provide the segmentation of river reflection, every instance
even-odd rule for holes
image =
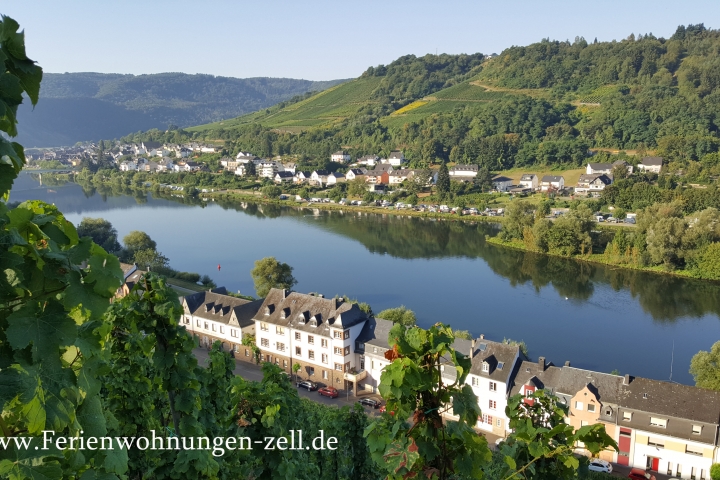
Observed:
[[[199,198],[152,195],[125,187],[40,186],[27,175],[20,176],[12,192],[11,201],[37,198],[54,203],[76,224],[85,216],[104,217],[113,223],[121,237],[134,228],[148,232],[175,268],[209,274],[228,289],[253,293],[249,272],[255,259],[271,255],[294,266],[299,291],[320,291],[327,295],[346,294],[370,303],[375,311],[403,304],[416,311],[420,325],[427,326],[440,320],[499,341],[504,337],[527,341],[532,357],[544,355],[557,364],[569,359],[575,366],[608,372],[616,368],[625,373],[667,380],[674,357],[673,380],[692,383],[688,370],[690,357],[700,349],[707,350],[720,335],[720,284],[603,266],[498,247],[487,243],[484,236],[498,233],[496,224],[357,213],[351,209],[336,211],[223,201],[206,202]],[[222,271],[214,270],[220,262]]]

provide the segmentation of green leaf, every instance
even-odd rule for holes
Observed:
[[[509,456],[505,456],[504,459],[504,461],[512,471],[517,469],[517,465],[515,460],[511,457]]]
[[[77,328],[74,321],[68,316],[62,305],[54,300],[48,300],[43,309],[37,302],[28,303],[8,316],[7,338],[11,346],[16,349],[22,349],[32,343],[33,358],[37,361],[49,353],[58,351],[59,347],[73,344],[77,334]]]
[[[91,257],[89,261],[89,272],[84,280],[89,283],[94,283],[93,290],[99,295],[111,297],[122,284],[123,276],[118,259],[113,255],[108,254],[100,247],[93,243],[91,250]]]

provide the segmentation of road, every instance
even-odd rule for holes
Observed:
[[[332,399],[318,394],[316,391],[310,392],[304,389],[298,389],[299,396],[322,404],[329,405],[334,405],[339,407],[348,406],[352,407],[357,402],[357,397],[353,397],[351,393],[348,398],[347,392],[339,389],[340,395],[337,399]],[[263,377],[260,366],[247,362],[235,360],[235,365],[234,374],[250,381],[261,381]],[[201,348],[195,348],[194,353],[198,359],[199,365],[205,367],[208,363],[208,350]],[[379,412],[368,407],[364,407],[367,414],[377,415]],[[368,394],[363,393],[362,396],[381,400],[380,395]]]

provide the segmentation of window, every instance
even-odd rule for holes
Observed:
[[[185,317],[184,320],[184,324],[189,324],[190,322],[189,318]]]
[[[325,370],[323,370],[322,373],[322,378],[324,379],[328,379],[328,372]]]
[[[583,402],[576,401],[575,404],[575,409],[578,410],[583,410],[584,408]]]
[[[200,320],[198,320],[200,319],[196,320],[196,327],[200,328],[201,324],[200,326]]]
[[[208,322],[204,322],[204,328],[205,330],[209,330],[209,327]]]
[[[302,351],[300,347],[296,347],[295,350],[295,354],[296,356],[300,356],[302,355],[301,351]]]
[[[327,364],[328,362],[328,355],[326,354],[322,354],[321,358],[323,363]]]
[[[249,349],[245,349],[245,356],[248,357],[249,357]]]
[[[219,331],[222,335],[224,332],[224,327],[222,326],[219,327]]]
[[[321,339],[321,347],[327,348],[328,346],[328,340],[326,339]]]
[[[276,326],[276,334],[280,335],[284,335],[285,334],[284,329],[284,327],[278,326]]]
[[[596,405],[594,404],[588,404],[587,407],[587,411],[590,412],[595,412],[596,408]]]
[[[264,331],[269,331],[269,328],[267,323],[261,322],[260,327],[261,330]]]
[[[333,338],[337,339],[341,339],[343,338],[343,334],[342,331],[333,331]]]
[[[651,437],[649,437],[648,440],[648,446],[654,446],[658,448],[664,448],[664,441],[662,440]]]
[[[497,405],[496,401],[492,400],[489,400],[489,408],[494,410],[495,408],[496,410]]]
[[[488,372],[489,370],[489,364],[487,362],[483,362],[482,367],[482,371],[484,372]]]
[[[286,368],[287,368],[288,364],[287,360],[283,360],[283,367]],[[276,362],[277,364],[277,361]]]
[[[296,340],[300,341],[301,339],[301,333],[299,332],[295,332],[295,340]]]
[[[233,337],[237,338],[238,334],[237,336],[237,330],[235,329],[230,329],[231,338],[232,337]]]
[[[702,458],[703,454],[703,449],[695,446],[687,445],[686,448],[686,453],[692,455],[701,456]]]
[[[343,353],[342,348],[340,347],[334,347],[334,354],[338,355],[342,355]]]
[[[692,433],[696,435],[700,435],[702,431],[702,426],[698,425],[692,425]]]
[[[349,339],[350,334],[349,330],[343,332],[343,338],[345,339]]]
[[[313,350],[309,350],[308,353],[308,358],[314,361],[315,355]]]
[[[632,417],[632,413],[630,412],[625,411],[624,413],[623,411],[623,420],[626,421],[631,421]]]
[[[314,368],[312,367],[307,367],[307,371],[309,376],[314,376]]]
[[[350,354],[350,348],[351,347],[347,346],[345,347],[344,348],[344,355],[346,356]]]
[[[503,421],[499,418],[497,418],[496,421],[496,425],[497,427],[501,427],[501,422]]]
[[[284,352],[285,350],[285,344],[280,342],[278,342],[277,345],[277,350],[280,351]]]
[[[497,383],[495,382],[489,382],[489,390],[492,391],[497,391]]]
[[[308,343],[312,345],[314,344],[314,336],[308,335]]]
[[[586,426],[590,425],[589,424],[589,422],[584,420],[581,420],[581,427]]]
[[[667,419],[663,419],[655,417],[650,417],[650,425],[662,428],[666,428],[667,426]]]
[[[269,340],[266,338],[262,338],[261,341],[261,346],[264,347],[269,347]]]
[[[472,386],[479,386],[479,379],[476,377],[472,377],[471,382]]]
[[[216,325],[214,324],[211,325],[212,328],[211,328],[214,333],[216,330]]]
[[[492,425],[493,423],[493,417],[489,415],[485,414],[483,414],[482,417],[482,423],[489,424],[487,425]]]
[[[337,371],[343,371],[343,365],[338,363],[335,363],[334,365],[334,369]]]
[[[364,359],[361,359],[360,362],[360,369],[361,371],[364,370],[365,366],[365,362]]]
[[[377,353],[378,351],[377,347],[373,347],[373,353]]]

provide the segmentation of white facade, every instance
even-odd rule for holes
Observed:
[[[331,161],[339,163],[347,163],[351,161],[351,156],[345,152],[343,151],[338,151],[340,152],[336,152],[331,155]]]
[[[523,174],[519,182],[519,186],[523,188],[529,188],[534,191],[538,189],[538,179],[537,175],[533,174]]]
[[[634,447],[631,453],[631,466],[644,469],[648,466],[648,459],[658,458],[657,472],[687,479],[694,478],[698,480],[701,478],[710,479],[709,470],[713,462],[715,450],[711,445],[679,439],[674,437],[665,436],[652,433],[634,430],[631,443]]]
[[[259,176],[263,178],[268,178],[273,179],[277,171],[277,165],[273,162],[262,162],[256,170]]]

